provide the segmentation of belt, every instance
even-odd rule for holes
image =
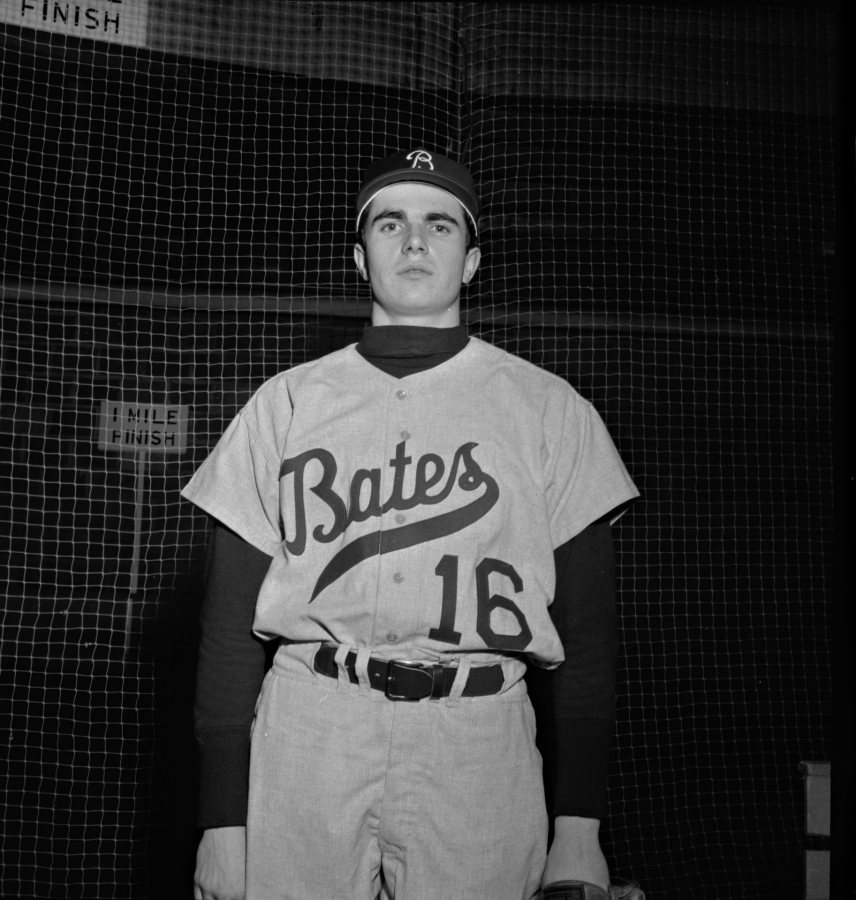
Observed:
[[[453,666],[394,660],[387,661],[369,657],[367,668],[368,679],[371,687],[384,693],[388,699],[395,700],[415,701],[427,698],[438,699],[448,697],[458,670]],[[504,683],[504,676],[501,664],[471,668],[462,696],[485,696],[499,693]],[[337,647],[324,645],[318,650],[314,658],[314,668],[316,672],[334,678],[338,677],[338,668],[335,659]],[[345,658],[344,666],[352,683],[360,683],[355,668],[357,653],[350,650]]]

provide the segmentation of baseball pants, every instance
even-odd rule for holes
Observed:
[[[460,698],[464,677],[446,700],[392,701],[366,684],[352,685],[342,671],[338,680],[311,671],[280,649],[260,696],[253,732],[248,826],[247,900],[529,900],[538,889],[545,859],[547,828],[540,757],[534,745],[534,714],[522,681],[495,696]]]

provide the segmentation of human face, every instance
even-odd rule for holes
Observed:
[[[386,187],[372,200],[365,214],[363,230],[364,247],[357,243],[354,249],[354,259],[361,276],[371,284],[373,298],[372,321],[374,325],[399,324],[451,327],[460,324],[459,298],[461,286],[473,279],[481,254],[476,246],[467,251],[465,214],[461,205],[452,194],[428,184],[404,182]]]

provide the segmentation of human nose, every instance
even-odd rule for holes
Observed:
[[[403,253],[420,253],[427,251],[427,242],[423,227],[417,224],[413,224],[406,231],[402,249]]]

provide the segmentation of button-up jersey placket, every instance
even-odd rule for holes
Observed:
[[[418,548],[389,553],[379,552],[377,559],[377,591],[372,641],[374,647],[397,646],[413,634],[418,626],[418,612],[415,602],[419,589],[411,561]],[[399,445],[404,445],[406,456],[412,460],[412,454],[408,445],[415,430],[415,397],[412,387],[399,384],[391,388],[388,396],[385,429],[382,497],[392,497],[396,473],[394,464]],[[385,533],[405,526],[414,519],[411,511],[391,507],[381,515],[381,551]],[[406,483],[412,467],[409,462],[403,472]]]

